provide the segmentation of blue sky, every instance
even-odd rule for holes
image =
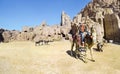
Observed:
[[[68,14],[71,18],[72,19],[76,14],[80,12],[80,10],[84,8],[91,0],[0,0],[0,28],[8,29],[9,30],[13,30],[13,29],[17,30],[21,30],[23,26],[29,26],[33,27],[39,25],[44,21],[46,21],[48,25],[59,24],[60,24],[61,18],[61,12],[63,11]]]

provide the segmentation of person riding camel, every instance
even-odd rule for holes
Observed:
[[[81,24],[81,22],[79,28],[79,33],[81,37],[81,46],[85,47],[84,46],[84,42],[85,43],[84,39],[87,33],[88,32],[84,30],[86,30],[85,24]]]
[[[72,54],[74,45],[76,45],[76,49],[77,48],[76,39],[76,35],[78,32],[78,28],[77,24],[76,24],[72,22],[71,23],[71,28],[70,33],[72,36],[72,38],[73,42],[72,40],[71,51],[71,56]]]

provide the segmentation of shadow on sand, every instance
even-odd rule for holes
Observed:
[[[120,45],[120,42],[115,42],[112,44]]]
[[[73,53],[71,50],[67,50],[66,53],[70,56],[75,58],[75,52],[73,50]],[[72,53],[72,56],[71,54]]]
[[[93,48],[94,51],[100,52],[101,51],[96,48]]]
[[[87,63],[87,60],[86,62],[84,58],[79,55],[77,55],[79,57],[76,57],[76,54],[74,50],[73,53],[71,50],[67,50],[66,53],[70,56],[76,59],[78,59],[84,62],[85,63]],[[88,58],[85,59],[88,60],[94,62],[96,61]],[[72,54],[70,53],[72,52]]]

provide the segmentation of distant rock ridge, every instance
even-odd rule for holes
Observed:
[[[34,42],[41,40],[58,41],[61,40],[64,38],[62,34],[64,34],[66,36],[68,33],[70,29],[67,25],[62,25],[62,27],[59,23],[59,25],[48,26],[47,23],[43,23],[43,22],[38,26],[34,27],[24,26],[22,29],[22,31],[12,30],[10,30],[0,29],[0,42],[4,42],[19,41],[36,41]]]
[[[36,41],[34,42],[41,40],[43,40],[56,41],[64,39],[62,38],[67,39],[66,37],[68,37],[67,33],[68,34],[71,27],[71,21],[72,21],[68,15],[63,11],[61,14],[61,24],[49,26],[47,24],[45,21],[43,22],[38,26],[33,27],[25,26],[22,28],[22,31],[12,30],[8,30],[0,29],[0,42],[4,42],[19,41]]]

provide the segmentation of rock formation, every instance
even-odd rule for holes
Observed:
[[[11,36],[10,41],[14,41],[17,40],[17,36],[21,33],[19,31],[13,30],[11,31],[9,32],[11,32]]]
[[[1,28],[0,31],[0,42],[3,42],[4,40],[2,33],[4,32],[4,29]]]
[[[66,26],[70,28],[71,27],[71,23],[72,21],[70,17],[63,11],[61,17],[61,26]]]
[[[57,41],[62,39],[62,37],[61,33],[63,33],[67,34],[68,33],[67,26],[64,27],[59,25],[48,26],[46,23],[43,23],[38,26],[34,27],[25,26],[23,27],[21,33],[20,31],[12,30],[8,30],[0,29],[0,42],[4,42],[17,41],[36,41],[34,42],[41,40],[53,41]]]
[[[7,30],[3,32],[2,35],[4,39],[4,43],[5,41],[6,43],[10,41],[12,36],[12,35],[10,31]]]
[[[102,41],[103,37],[108,40],[110,40],[110,39],[115,41],[116,42],[120,42],[119,38],[120,40],[120,0],[92,0],[92,2],[91,2],[87,5],[86,6],[81,12],[77,14],[73,20],[74,21],[75,19],[76,23],[82,22],[85,23],[89,25],[91,24],[96,26],[97,38],[100,41]],[[77,15],[77,19],[76,17]],[[79,19],[78,17],[79,15]],[[90,23],[91,22],[93,23]]]
[[[58,24],[59,25],[48,26],[46,22],[42,22],[41,25],[34,27],[25,26],[23,27],[21,32],[17,31],[10,31],[2,29],[0,29],[0,42],[2,41],[6,42],[18,40],[23,41],[34,41],[45,40],[49,39],[51,41],[55,40],[59,40],[63,38],[68,39],[70,35],[68,34],[71,28],[71,22],[75,22],[76,24],[80,23],[84,23],[88,26],[88,30],[90,30],[90,29],[93,25],[95,28],[97,40],[102,41],[103,39],[103,37],[108,40],[114,40],[116,42],[120,42],[120,0],[92,0],[88,5],[73,18],[73,20],[64,12],[63,11],[61,17],[61,21],[60,25]]]
[[[107,14],[107,16],[106,14],[104,18],[105,20],[105,27],[104,25],[105,31],[105,37],[110,40],[119,41],[120,41],[120,19],[117,14]],[[110,18],[111,18],[111,19],[110,20]]]

